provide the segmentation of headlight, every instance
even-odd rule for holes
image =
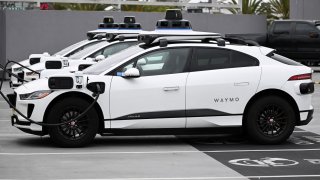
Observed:
[[[36,91],[32,93],[25,94],[21,94],[20,97],[21,100],[28,100],[41,99],[47,96],[51,93],[53,92],[50,90],[45,90],[43,91]]]
[[[32,71],[32,72],[26,72],[26,74],[27,76],[34,76],[34,75],[39,75],[39,74],[37,74],[37,73],[41,73],[41,71],[43,71],[43,70],[38,70],[34,72]],[[36,73],[36,72],[38,72]]]
[[[15,72],[19,72],[23,70],[23,67],[18,67],[20,68],[14,68],[13,71]]]

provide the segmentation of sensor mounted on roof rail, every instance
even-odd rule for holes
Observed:
[[[138,38],[138,34],[137,33],[133,34],[126,33],[122,33],[118,32],[120,33],[106,33],[106,37],[107,41],[111,42],[113,41],[120,40],[118,41],[123,41],[127,39],[136,39]]]
[[[98,26],[98,28],[117,28],[120,26],[116,23],[114,23],[114,20],[112,16],[106,16],[105,18],[104,16],[103,23],[100,23]]]
[[[119,29],[141,29],[141,25],[140,23],[136,23],[136,20],[134,16],[125,16],[124,19],[124,23],[120,23],[119,25]]]
[[[182,14],[181,10],[177,9],[170,9],[166,11],[165,19],[157,21],[156,27],[158,28],[156,29],[192,29],[191,23],[187,20],[184,20]]]

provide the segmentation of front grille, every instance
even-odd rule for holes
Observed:
[[[16,75],[20,78],[18,78],[18,82],[22,82],[23,84],[24,75],[24,71],[21,72]]]
[[[15,107],[16,106],[17,94],[15,93],[13,94],[8,94],[7,97],[9,100],[9,101],[13,106],[13,107],[10,105],[10,109],[11,108]]]
[[[27,117],[30,118],[34,109],[34,104],[28,104]]]
[[[7,69],[8,73],[8,77],[11,78],[12,69]],[[9,74],[9,72],[10,72],[10,73]]]

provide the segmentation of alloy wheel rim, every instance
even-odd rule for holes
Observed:
[[[88,128],[88,118],[85,114],[85,116],[78,120],[69,122],[69,123],[59,126],[58,129],[59,133],[69,140],[76,140],[80,139],[87,134]],[[60,123],[67,122],[77,117],[81,112],[76,108],[69,108],[65,110],[59,121]]]
[[[259,113],[259,115],[257,121],[258,127],[261,132],[265,135],[271,137],[276,137],[282,134],[284,130],[285,130],[288,123],[287,119],[288,119],[287,113],[280,107],[276,105],[270,105],[266,107]]]

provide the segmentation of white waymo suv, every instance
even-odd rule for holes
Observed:
[[[12,104],[27,116],[24,118],[15,111],[12,117],[12,124],[25,132],[42,135],[49,134],[52,140],[60,146],[73,147],[84,146],[91,142],[97,133],[103,135],[139,133],[144,134],[172,134],[209,133],[215,132],[215,128],[224,127],[242,127],[252,140],[265,144],[274,144],[284,142],[292,133],[295,126],[304,125],[312,120],[313,108],[311,101],[311,94],[314,90],[314,85],[311,80],[312,69],[279,55],[272,49],[252,45],[248,42],[244,42],[231,39],[223,39],[217,34],[186,34],[182,36],[168,36],[149,33],[140,35],[139,40],[143,43],[132,47],[112,56],[106,61],[102,61],[88,68],[81,73],[56,75],[49,78],[41,79],[25,84],[16,89],[14,94],[8,96]],[[56,126],[42,126],[29,122],[26,118],[36,122],[50,124]],[[81,119],[77,118],[78,114],[82,114]]]

